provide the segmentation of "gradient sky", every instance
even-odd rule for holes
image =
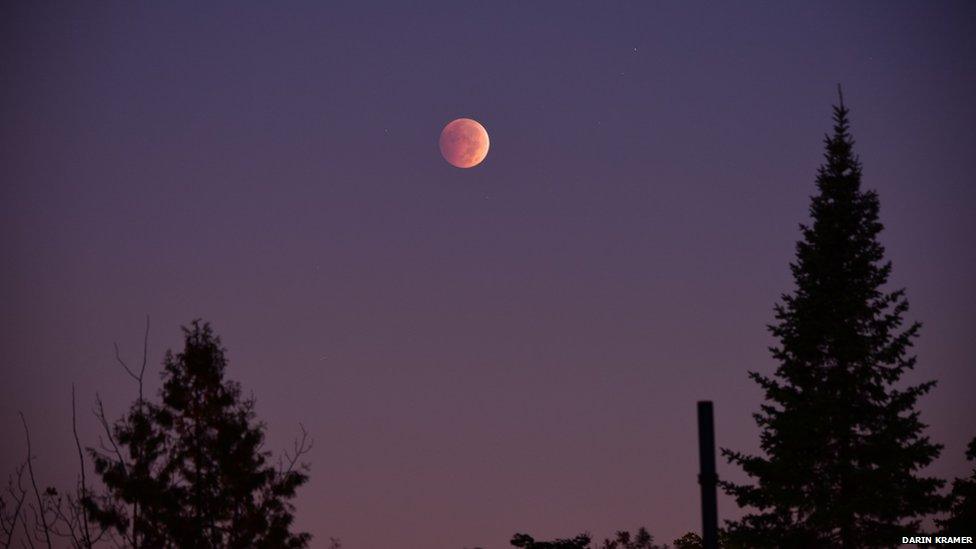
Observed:
[[[88,408],[98,390],[115,416],[135,397],[135,387],[113,360],[113,341],[131,361],[139,358],[145,315],[151,315],[152,389],[164,350],[181,345],[179,326],[199,316],[212,322],[229,350],[229,375],[254,392],[273,448],[285,448],[302,421],[316,439],[311,480],[298,497],[299,523],[321,546],[333,535],[351,549],[503,547],[516,530],[542,537],[648,526],[662,542],[699,527],[695,401],[715,400],[718,445],[755,450],[759,434],[751,418],[762,398],[746,370],[770,371],[772,305],[792,286],[788,268],[814,183],[838,82],[842,83],[867,187],[879,190],[893,285],[907,287],[912,319],[924,322],[913,381],[937,378],[940,384],[920,405],[931,436],[947,447],[930,472],[945,477],[964,474],[964,445],[976,432],[974,354],[976,254],[976,4],[969,2],[758,3],[750,4],[515,2],[392,3],[4,2],[0,7],[0,441],[0,473],[24,459],[19,409],[31,423],[41,483],[68,486],[76,473],[70,429],[70,384],[78,385],[82,437],[92,445],[98,436]],[[475,170],[454,169],[440,157],[437,142],[442,125],[462,115],[482,121],[492,137],[491,152]],[[732,501],[721,498],[720,516],[737,516]],[[722,462],[720,476],[742,478]]]

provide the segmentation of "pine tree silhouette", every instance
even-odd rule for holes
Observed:
[[[306,469],[298,460],[308,449],[305,436],[276,466],[270,463],[271,454],[263,450],[264,426],[255,420],[254,399],[242,398],[239,385],[224,378],[226,365],[225,350],[209,325],[196,320],[184,330],[185,347],[179,354],[166,353],[159,404],[141,397],[131,407],[128,414],[107,431],[110,444],[107,448],[90,450],[96,468],[109,492],[84,502],[95,520],[118,531],[127,547],[232,548],[304,548],[311,537],[306,533],[292,533],[293,508],[290,502],[299,487],[307,481]]]
[[[892,269],[877,238],[882,229],[877,193],[861,189],[861,164],[854,152],[843,96],[834,108],[833,135],[825,136],[825,163],[818,169],[817,190],[810,207],[812,226],[801,225],[801,236],[791,268],[796,288],[775,307],[775,323],[768,328],[780,343],[770,350],[779,364],[771,378],[752,371],[749,375],[764,389],[766,401],[754,417],[761,429],[761,456],[753,456],[723,449],[723,454],[756,481],[754,485],[721,484],[743,506],[755,511],[728,525],[728,542],[750,547],[866,547],[895,544],[905,532],[918,532],[919,517],[939,509],[941,480],[919,476],[918,471],[938,456],[942,447],[929,441],[915,408],[918,398],[934,387],[935,381],[905,388],[895,386],[904,373],[915,366],[916,358],[908,353],[921,324],[902,325],[908,306],[904,290],[884,290]]]

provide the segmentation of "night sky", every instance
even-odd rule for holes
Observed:
[[[507,2],[398,3],[4,2],[0,9],[0,471],[4,478],[25,455],[18,409],[30,422],[41,483],[70,485],[76,473],[71,434],[70,384],[77,384],[82,440],[97,444],[97,424],[88,412],[97,390],[115,417],[135,398],[135,386],[114,361],[113,341],[131,362],[140,359],[146,314],[152,318],[149,352],[153,392],[164,351],[181,345],[179,326],[199,317],[211,321],[229,351],[229,375],[255,394],[272,450],[286,448],[302,422],[315,438],[310,482],[298,493],[298,523],[322,547],[332,535],[351,549],[505,547],[516,530],[544,537],[647,527],[662,542],[699,528],[695,401],[715,401],[717,444],[750,452],[759,446],[754,414],[763,396],[746,371],[772,372],[767,326],[780,295],[793,289],[789,268],[841,82],[868,188],[878,189],[893,287],[908,287],[909,319],[922,321],[918,367],[906,381],[939,380],[920,406],[931,437],[947,447],[930,472],[948,479],[965,473],[964,445],[975,433],[973,328],[976,324],[976,4],[968,2],[750,4]],[[480,120],[492,138],[484,163],[467,171],[450,166],[437,149],[441,128],[458,116]],[[731,500],[720,498],[720,517],[738,515]],[[719,475],[742,480],[742,474],[720,461]]]

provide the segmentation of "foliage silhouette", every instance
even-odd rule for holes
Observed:
[[[698,534],[693,532],[687,532],[682,536],[672,541],[672,549],[702,549],[704,546],[703,538]],[[737,544],[730,540],[725,530],[720,529],[718,533],[718,547],[726,549],[745,549],[745,545]]]
[[[775,323],[768,328],[780,343],[770,351],[779,364],[772,378],[751,371],[749,375],[764,389],[766,402],[754,417],[761,429],[762,457],[722,449],[724,455],[756,481],[754,485],[721,484],[740,506],[756,509],[739,520],[727,523],[730,542],[752,547],[864,547],[893,544],[903,532],[918,532],[919,518],[941,508],[940,480],[920,476],[917,471],[938,456],[942,446],[929,442],[915,407],[918,398],[934,387],[934,381],[901,389],[895,386],[906,370],[915,367],[916,358],[908,354],[921,324],[903,325],[902,315],[909,309],[904,290],[885,291],[891,267],[877,238],[882,228],[877,193],[861,189],[861,165],[852,148],[847,109],[842,98],[834,110],[833,135],[826,137],[825,163],[817,170],[817,193],[810,205],[813,226],[801,225],[801,236],[791,268],[796,288],[775,307]]]
[[[528,549],[588,549],[591,541],[589,534],[582,534],[570,539],[559,539],[552,541],[535,541],[533,537],[526,534],[518,533],[513,536],[511,543],[512,546]]]
[[[950,514],[948,518],[937,521],[938,526],[942,529],[942,533],[952,536],[963,535],[973,535],[976,531],[976,438],[973,438],[968,444],[966,456],[969,461],[974,462],[974,467],[970,474],[967,478],[959,478],[954,481],[950,497],[951,501]]]
[[[663,549],[662,547],[654,544],[654,538],[645,527],[641,527],[632,535],[627,531],[618,531],[613,539],[606,539],[601,547],[604,549]]]
[[[597,547],[591,545],[592,539],[588,533],[581,534],[571,539],[559,539],[552,541],[537,541],[530,535],[519,533],[511,539],[511,545],[528,549],[597,549]],[[653,537],[645,527],[641,527],[633,534],[627,531],[618,531],[613,538],[605,539],[598,549],[665,549],[664,547],[655,545]]]
[[[681,537],[672,541],[674,549],[701,549],[703,546],[703,542],[701,536],[692,532],[688,532]]]
[[[311,535],[291,532],[294,510],[290,501],[307,479],[307,466],[298,461],[311,448],[305,430],[293,450],[273,465],[271,453],[263,450],[264,426],[255,419],[254,398],[243,398],[238,383],[224,379],[227,363],[225,351],[209,324],[197,320],[184,329],[184,349],[178,354],[166,353],[158,404],[142,397],[141,378],[125,367],[140,383],[139,397],[125,416],[110,427],[99,402],[95,405],[109,443],[88,450],[108,492],[85,499],[86,510],[100,525],[114,530],[128,547],[178,547],[183,548],[306,547]]]

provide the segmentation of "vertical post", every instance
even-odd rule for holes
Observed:
[[[699,401],[697,405],[700,467],[699,481],[701,492],[702,526],[703,549],[717,549],[717,498],[716,494],[717,480],[715,455],[713,410],[712,401]]]

